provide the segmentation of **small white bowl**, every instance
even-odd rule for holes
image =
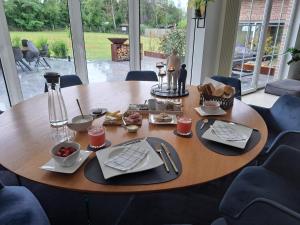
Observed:
[[[139,127],[136,125],[129,125],[126,127],[128,132],[130,133],[134,133],[138,131]]]
[[[50,151],[50,153],[55,161],[61,166],[64,167],[70,167],[74,165],[79,156],[80,150],[80,144],[79,144],[75,142],[63,142],[54,146]],[[62,147],[72,147],[77,150],[70,155],[66,157],[57,156],[55,153]]]
[[[204,101],[204,102],[203,106],[205,111],[210,112],[214,112],[220,108],[220,103],[216,101]]]
[[[90,127],[92,124],[94,117],[90,115],[84,115],[83,117],[80,115],[73,118],[72,117],[72,122],[67,124],[68,128],[71,128],[69,129],[74,130],[79,132],[83,132],[87,131],[88,127]]]

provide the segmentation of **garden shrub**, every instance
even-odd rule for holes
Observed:
[[[53,53],[55,57],[62,58],[67,58],[68,50],[67,44],[64,41],[58,40],[56,41],[55,41],[51,44],[50,49]]]
[[[175,28],[175,29],[170,30],[160,41],[160,44],[159,49],[164,53],[170,56],[173,50],[175,48],[180,56],[184,56],[185,54],[186,38],[186,34],[185,30]]]
[[[42,49],[44,47],[42,46],[47,46],[48,44],[48,39],[44,37],[39,38],[36,42],[36,46],[38,49]]]
[[[20,47],[21,43],[21,38],[19,36],[15,36],[11,39],[12,47]]]

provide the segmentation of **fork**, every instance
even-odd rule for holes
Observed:
[[[158,152],[162,160],[163,160],[164,166],[167,172],[169,173],[170,171],[165,159],[163,154],[162,151],[161,147],[158,145],[157,147],[156,145],[155,151]]]

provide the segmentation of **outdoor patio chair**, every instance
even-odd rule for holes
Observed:
[[[35,67],[37,67],[40,65],[42,65],[44,67],[50,67],[50,66],[46,60],[42,57],[41,58],[40,52],[37,48],[32,42],[33,41],[26,40],[22,40],[22,45],[24,48],[24,57],[26,61],[30,64],[31,62],[35,62]],[[41,59],[42,58],[43,60],[46,64],[43,64],[43,63]]]
[[[39,202],[31,192],[27,188],[20,186],[5,186],[0,182],[0,224],[21,225],[50,225],[48,218],[44,211]]]
[[[158,79],[156,73],[153,71],[129,71],[127,75],[125,80],[128,81],[158,81]]]
[[[300,149],[296,149],[285,145],[280,145],[266,162],[261,166],[253,166],[245,168],[235,179],[226,192],[220,204],[219,209],[224,217],[215,221],[212,225],[264,225],[268,224],[285,225],[293,225],[300,224],[300,198],[299,194],[300,180]]]
[[[267,108],[251,105],[251,107],[255,109],[263,118],[267,126],[268,130],[268,139],[265,147],[262,154],[267,155],[270,151],[269,149],[274,142],[277,137],[283,132],[292,131],[300,131],[300,98],[295,96],[285,95],[280,97],[274,104],[271,108]]]
[[[76,75],[62,75],[64,76],[60,76],[60,87],[63,88],[69,87],[72,86],[81,85],[83,84],[80,78]],[[45,87],[44,92],[48,92],[47,84],[45,84]]]
[[[29,65],[25,62],[23,60],[23,54],[20,48],[18,47],[13,47],[12,50],[13,48],[13,52],[16,64],[18,66],[25,72],[25,69],[23,68],[27,68],[30,72],[31,70],[31,69]]]
[[[240,101],[241,99],[241,81],[239,79],[231,77],[228,77],[217,75],[213,76],[210,78],[216,81],[220,82],[226,85],[229,85],[235,88],[236,93],[235,94],[235,98],[239,99]]]

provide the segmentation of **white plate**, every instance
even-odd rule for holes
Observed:
[[[212,128],[210,128],[207,130],[205,132],[202,136],[202,138],[220,143],[235,147],[242,149],[244,149],[248,141],[251,136],[253,129],[242,125],[232,123],[228,123],[223,121],[219,121],[217,120],[213,123],[225,124],[235,129],[240,133],[241,133],[247,137],[245,140],[239,141],[227,141],[220,138],[216,135],[214,133],[212,130]]]
[[[195,108],[196,112],[200,114],[202,116],[213,116],[222,115],[226,115],[226,111],[225,111],[221,108],[219,107],[217,110],[209,112],[205,111],[204,107],[202,106]]]
[[[125,171],[121,171],[117,169],[115,169],[105,165],[104,162],[113,157],[117,154],[119,154],[121,150],[120,150],[119,146],[107,148],[96,152],[97,157],[101,168],[105,179],[121,175],[138,172],[147,170],[155,168],[163,164],[163,162],[156,152],[155,151],[150,145],[147,141],[143,140],[140,142],[143,142],[143,147],[150,149],[146,157],[139,162],[135,167],[129,170]]]
[[[77,160],[73,166],[69,167],[63,167],[56,163],[52,157],[47,163],[40,167],[42,169],[49,171],[63,173],[71,174],[75,172],[83,163],[88,157],[92,152],[93,151],[90,151],[80,150],[80,154]]]
[[[157,114],[149,114],[149,123],[153,124],[166,125],[176,125],[177,123],[177,116],[173,114],[167,114],[172,117],[172,120],[168,122],[160,122],[155,120],[155,115],[159,115]]]

